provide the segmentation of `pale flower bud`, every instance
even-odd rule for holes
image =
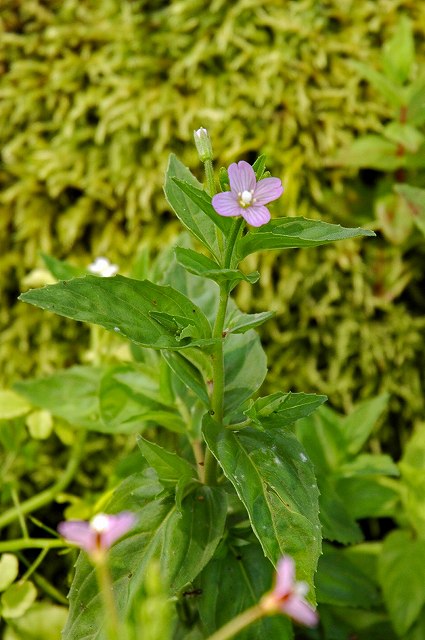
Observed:
[[[211,142],[207,129],[202,127],[195,131],[194,132],[194,137],[195,145],[201,161],[204,162],[213,160],[213,154]]]

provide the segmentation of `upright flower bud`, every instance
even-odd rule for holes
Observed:
[[[213,154],[211,142],[208,132],[204,127],[202,127],[195,131],[194,132],[194,137],[195,145],[201,161],[203,162],[212,161],[213,159]]]

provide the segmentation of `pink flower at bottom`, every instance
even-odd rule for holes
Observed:
[[[130,512],[122,512],[115,515],[98,514],[90,521],[77,520],[62,522],[58,525],[58,532],[69,542],[75,544],[93,556],[99,553],[103,553],[109,549],[114,543],[117,540],[128,532],[134,525],[136,521],[135,515]]]
[[[277,566],[277,577],[274,589],[263,597],[262,602],[263,608],[272,613],[280,612],[288,616],[299,623],[312,628],[318,624],[318,615],[304,597],[308,591],[308,585],[304,582],[295,582],[295,564],[293,559],[289,556],[283,556]]]
[[[219,215],[226,216],[242,216],[251,226],[258,227],[263,225],[270,221],[270,213],[265,205],[282,196],[283,190],[281,179],[273,177],[264,178],[257,182],[255,172],[251,165],[244,161],[229,165],[228,171],[230,190],[215,195],[212,199],[212,205]]]

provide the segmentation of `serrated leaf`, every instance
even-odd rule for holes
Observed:
[[[399,530],[389,534],[384,542],[379,560],[379,577],[385,602],[387,606],[392,623],[397,633],[403,637],[419,616],[422,608],[425,604],[425,591],[424,587],[425,581],[425,540],[411,538],[408,532]]]
[[[153,558],[160,560],[162,581],[170,587],[170,594],[174,595],[188,583],[193,581],[211,558],[223,534],[227,505],[224,491],[216,487],[199,487],[184,499],[178,512],[174,501],[156,480],[142,474],[135,474],[125,480],[116,490],[106,511],[112,513],[129,510],[136,514],[139,522],[128,535],[113,546],[109,556],[114,592],[120,618],[124,618],[131,608],[144,582],[147,568]],[[63,633],[63,640],[105,640],[105,631],[102,625],[104,618],[94,570],[83,552],[77,561],[75,577],[70,592],[70,614]]]
[[[256,400],[251,407],[243,413],[257,424],[263,428],[283,428],[292,424],[301,418],[308,416],[327,400],[327,396],[323,395],[299,393],[286,393],[279,392]]]
[[[236,616],[257,603],[262,595],[272,587],[274,575],[273,567],[265,557],[259,544],[249,544],[239,548],[226,547],[225,553],[210,562],[196,581],[195,586],[202,591],[198,598],[200,616],[206,636],[211,634]],[[237,635],[237,640],[262,640],[278,638],[282,640],[290,640],[293,636],[291,623],[283,615],[264,618]]]
[[[211,203],[212,198],[203,190],[187,182],[176,177],[172,179],[178,187],[192,202],[200,208],[203,213],[207,215],[217,228],[218,227],[226,237],[229,233],[232,225],[232,221],[229,218],[221,216],[216,212]]]
[[[208,446],[218,461],[226,476],[233,485],[239,497],[247,509],[252,527],[262,546],[266,556],[275,564],[283,554],[289,554],[294,558],[300,578],[306,580],[313,589],[313,578],[321,548],[320,522],[318,516],[318,491],[312,465],[294,435],[288,432],[269,432],[248,428],[235,432],[224,430],[207,414],[204,418],[203,432]]]
[[[180,247],[176,247],[175,251],[177,260],[186,270],[193,274],[201,277],[208,278],[218,283],[223,282],[228,282],[233,285],[242,280],[252,284],[258,281],[260,273],[256,272],[246,275],[240,271],[235,269],[221,269],[219,265],[205,256],[193,250]]]
[[[218,247],[216,233],[216,226],[212,220],[204,213],[200,207],[191,200],[177,185],[174,181],[175,177],[201,190],[202,186],[191,173],[188,168],[184,166],[174,154],[171,153],[166,173],[164,188],[165,195],[168,202],[181,222],[204,246],[210,250],[212,254],[218,257],[220,252]]]
[[[137,443],[143,456],[150,466],[157,472],[159,481],[163,483],[175,485],[183,476],[191,478],[196,476],[193,466],[187,461],[176,454],[169,451],[150,441],[145,439],[141,436],[138,436]]]
[[[320,221],[303,218],[278,218],[255,230],[251,230],[239,240],[236,248],[239,260],[254,252],[264,250],[274,249],[303,248],[317,246],[339,240],[364,236],[375,236],[374,232],[366,229],[356,228],[345,228],[341,226]]]
[[[23,301],[72,319],[100,325],[127,338],[140,345],[160,349],[165,348],[178,349],[197,344],[205,344],[205,339],[210,337],[211,329],[208,321],[200,309],[185,296],[171,287],[158,285],[147,281],[134,280],[117,275],[110,278],[91,276],[61,282],[38,289],[31,290],[21,295],[19,299]],[[176,336],[174,331],[165,327],[151,316],[152,311],[183,318],[185,325],[191,328],[191,335],[197,335],[196,341],[188,337],[184,340]]]
[[[226,332],[235,334],[244,333],[251,329],[255,328],[266,322],[275,316],[275,311],[252,314],[242,313],[238,308],[229,313],[226,319]]]

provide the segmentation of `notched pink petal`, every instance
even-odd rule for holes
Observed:
[[[261,180],[257,183],[254,193],[254,197],[256,201],[256,204],[261,204],[263,205],[275,200],[281,196],[283,192],[283,187],[280,178],[269,177]]]
[[[69,542],[77,545],[83,549],[89,552],[93,551],[95,547],[96,541],[95,533],[92,530],[88,522],[81,520],[75,520],[73,521],[61,522],[58,526],[59,533]]]
[[[249,224],[255,227],[259,227],[269,222],[271,217],[269,210],[264,206],[253,206],[245,209],[241,209],[241,214],[248,223]]]
[[[231,191],[227,191],[213,196],[212,201],[212,206],[220,215],[225,216],[240,216],[240,208],[237,201],[236,197]]]
[[[245,161],[239,161],[241,162],[231,164],[228,169],[229,179],[231,190],[237,194],[246,191],[254,190],[256,185],[256,180],[255,173],[251,165]]]
[[[313,627],[317,625],[318,621],[318,615],[306,601],[294,595],[284,602],[281,607],[281,611],[296,621],[306,626]]]
[[[135,526],[136,518],[134,514],[130,512],[123,512],[119,514],[107,516],[109,521],[109,525],[102,535],[102,545],[104,548],[108,548],[112,546],[114,542],[123,536]]]
[[[279,561],[277,567],[277,572],[276,585],[273,592],[276,597],[279,598],[285,597],[293,588],[295,577],[295,563],[292,557],[288,556],[283,556]]]

